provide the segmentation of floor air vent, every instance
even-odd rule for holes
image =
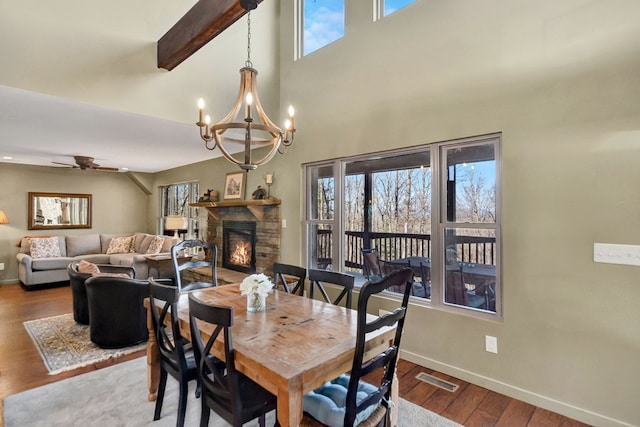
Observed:
[[[455,384],[449,382],[433,376],[423,372],[420,372],[416,377],[417,379],[427,383],[443,389],[450,392],[455,392],[459,386]]]

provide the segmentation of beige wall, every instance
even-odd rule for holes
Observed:
[[[128,178],[127,174],[63,168],[15,165],[0,162],[0,207],[6,214],[11,223],[0,226],[0,263],[5,263],[5,270],[0,271],[0,283],[16,283],[18,276],[16,256],[18,249],[15,244],[25,235],[59,235],[128,232],[156,232],[153,222],[149,222],[148,208],[151,197],[144,194],[142,190]],[[28,230],[28,192],[58,192],[92,194],[92,229],[47,230]],[[143,181],[150,177],[146,174],[138,174]]]
[[[597,425],[639,425],[640,355],[640,267],[593,263],[593,242],[640,244],[640,73],[640,28],[635,17],[640,13],[640,3],[632,1],[599,2],[570,0],[560,2],[502,1],[471,2],[457,1],[421,1],[375,24],[370,1],[347,1],[346,37],[294,63],[291,56],[293,11],[289,2],[281,2],[281,103],[294,102],[297,108],[298,141],[287,157],[287,169],[274,168],[290,184],[300,179],[300,163],[502,131],[504,322],[491,322],[419,306],[410,307],[403,354],[416,362]],[[300,188],[290,185],[283,203],[291,225],[299,223]],[[283,246],[283,259],[296,260],[302,248],[288,229],[289,244]],[[484,352],[485,334],[498,337],[498,355]]]

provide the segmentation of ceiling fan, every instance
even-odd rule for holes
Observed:
[[[90,169],[112,171],[118,171],[120,168],[108,167],[102,167],[94,162],[94,158],[86,156],[73,156],[76,163],[75,165],[65,163],[55,162],[51,163],[62,165],[69,166],[73,168],[79,168],[82,170]]]

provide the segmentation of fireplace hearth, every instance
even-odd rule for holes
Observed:
[[[251,274],[256,272],[256,223],[249,221],[223,221],[222,232],[223,230],[222,247],[222,267],[241,272]]]

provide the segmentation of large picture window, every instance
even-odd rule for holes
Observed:
[[[377,279],[394,269],[408,267],[414,269],[415,281],[412,295],[415,302],[422,302],[450,310],[461,310],[483,317],[501,316],[499,181],[499,161],[500,135],[489,135],[343,159],[305,165],[307,263],[308,267],[348,272],[356,275],[360,282]]]

